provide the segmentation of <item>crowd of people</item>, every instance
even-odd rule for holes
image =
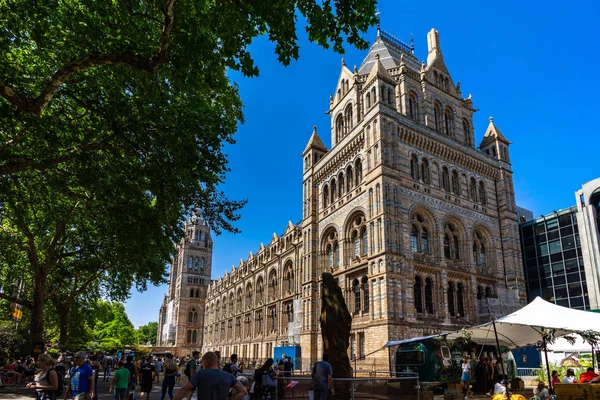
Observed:
[[[293,365],[290,357],[284,357],[276,364],[272,358],[268,358],[253,374],[243,375],[244,366],[238,363],[238,356],[234,353],[223,365],[219,352],[207,352],[201,357],[198,351],[193,352],[191,359],[174,359],[173,355],[168,354],[163,358],[150,355],[137,361],[133,355],[119,357],[108,354],[89,353],[80,351],[71,356],[61,354],[56,362],[49,354],[41,354],[35,362],[31,357],[8,364],[0,370],[0,382],[3,386],[5,379],[15,383],[26,383],[26,387],[32,389],[37,400],[98,400],[98,382],[101,376],[103,382],[109,382],[109,390],[115,400],[136,400],[136,391],[139,390],[139,400],[150,400],[153,385],[160,382],[162,376],[161,400],[165,400],[167,394],[170,400],[190,400],[195,392],[197,399],[272,400],[284,393],[292,375]],[[333,390],[331,366],[324,355],[323,361],[316,363],[313,373],[316,400],[326,399]],[[187,382],[177,393],[173,393],[176,382],[180,381],[182,375],[188,377]]]

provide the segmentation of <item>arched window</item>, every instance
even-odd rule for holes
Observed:
[[[352,239],[354,250],[354,257],[358,257],[360,254],[360,239],[357,231],[355,231],[354,230]]]
[[[453,170],[452,173],[452,191],[456,196],[460,196],[460,185],[458,172],[455,170]]]
[[[419,180],[419,165],[417,156],[413,154],[411,157],[410,165],[411,171],[411,178],[417,181]]]
[[[368,243],[367,232],[366,227],[363,227],[361,231],[361,247],[362,253],[363,255],[367,254],[368,250]]]
[[[346,130],[346,134],[350,132],[353,127],[353,115],[352,106],[350,103],[345,110]]]
[[[486,205],[487,203],[487,199],[485,185],[483,181],[480,181],[479,184],[479,202],[480,200],[481,204]]]
[[[195,294],[195,290],[193,289],[191,289],[190,292],[190,297],[195,297],[194,294]]]
[[[418,105],[416,97],[412,92],[409,96],[408,103],[408,117],[414,120],[418,120]]]
[[[395,103],[394,100],[394,93],[393,89],[389,88],[388,89],[388,98],[387,96],[388,102],[391,106],[392,105]]]
[[[371,188],[368,193],[368,207],[369,215],[372,217],[374,215],[373,198],[373,189]]]
[[[448,285],[447,300],[448,298],[448,307],[449,315],[451,316],[455,316],[454,292],[454,285],[451,281]]]
[[[479,265],[480,266],[485,267],[487,263],[486,248],[486,244],[485,246],[486,241],[485,237],[480,231],[476,231],[474,235],[473,246],[473,256],[475,265]]]
[[[188,321],[189,323],[193,322],[193,313],[190,311],[188,314]]]
[[[374,86],[371,90],[371,93],[373,105],[377,102],[377,94],[376,94],[377,92],[375,87]]]
[[[187,335],[186,339],[187,343],[191,343],[192,341],[192,332],[191,330],[187,330]]]
[[[425,285],[425,303],[426,309],[429,314],[433,314],[434,313],[433,302],[433,283],[431,279],[432,278],[426,278]]]
[[[481,300],[483,297],[483,290],[481,286],[477,286],[477,296],[476,294],[477,300]]]
[[[333,247],[330,243],[327,247],[328,265],[331,269],[333,266],[333,257],[334,259],[333,252]]]
[[[336,142],[340,141],[343,138],[344,134],[344,119],[343,115],[340,114],[336,119]]]
[[[353,187],[353,170],[352,166],[348,166],[346,170],[346,183],[347,187],[346,191],[349,192],[350,192]]]
[[[419,233],[417,225],[412,224],[411,235],[411,250],[415,253],[419,252],[418,243],[419,237]]]
[[[413,290],[413,296],[415,305],[415,309],[417,313],[423,313],[422,294],[422,281],[420,277],[416,276],[415,278],[415,282]]]
[[[205,261],[204,257],[201,257],[200,260],[200,270],[203,271],[204,271],[205,265]]]
[[[339,256],[339,249],[338,242],[336,241],[333,246],[333,265],[337,267],[339,264],[340,257]]]
[[[457,235],[454,235],[453,238],[453,245],[454,247],[453,252],[454,260],[460,260],[460,244],[459,239]]]
[[[188,269],[192,270],[193,268],[193,257],[191,256],[190,255],[188,265]]]
[[[444,257],[447,259],[451,259],[450,244],[450,238],[448,234],[446,232],[444,235],[444,244],[443,242],[444,250]]]
[[[430,169],[428,160],[424,158],[421,163],[421,176],[423,183],[428,184],[430,184]]]
[[[332,204],[337,198],[337,184],[335,178],[331,180],[331,198]]]
[[[193,318],[193,322],[196,323],[198,322],[199,315],[198,312],[194,312]]]
[[[365,97],[366,99],[365,101],[367,109],[371,107],[371,98],[370,93],[367,93]]]
[[[450,183],[449,172],[447,167],[443,167],[442,172],[442,187],[444,191],[450,192]]]
[[[369,305],[370,299],[369,286],[368,279],[365,275],[362,279],[362,284],[363,288],[364,300],[363,298],[364,305],[363,309],[365,313],[368,313],[370,309],[370,303]]]
[[[475,202],[477,201],[477,185],[475,179],[476,178],[471,177],[469,185],[469,191],[471,200]]]
[[[356,173],[355,171],[356,177],[356,185],[359,185],[362,181],[362,161],[361,159],[357,159],[355,165]]]
[[[427,229],[427,227],[423,226],[421,230],[421,250],[424,254],[428,254],[430,253],[429,248],[429,233]]]
[[[463,130],[465,137],[465,144],[468,146],[472,146],[471,133],[470,124],[468,120],[467,119],[463,119]]]
[[[198,331],[194,330],[192,332],[192,343],[196,343],[197,341],[197,332]]]
[[[344,177],[343,173],[340,173],[338,177],[338,181],[339,191],[338,189],[339,195],[341,198],[344,193],[345,188],[344,181]]]
[[[492,296],[492,291],[490,287],[486,287],[485,290],[485,298],[491,298]]]
[[[195,263],[194,270],[197,271],[198,271],[199,265],[199,259],[197,256],[195,259]]]
[[[437,132],[441,131],[442,126],[442,122],[441,117],[442,119],[441,107],[439,103],[435,101],[434,108],[434,122],[435,126],[434,127]]]
[[[329,205],[329,187],[328,185],[324,185],[323,188],[323,206],[326,207]]]
[[[412,215],[411,224],[412,222],[411,231],[411,248],[412,252],[416,253],[420,253],[429,254],[430,251],[429,246],[429,228],[428,230],[429,223],[421,213],[416,213]]]
[[[452,136],[453,116],[452,111],[450,108],[446,108],[444,112],[444,134],[448,136]]]
[[[354,311],[355,313],[359,313],[361,309],[361,298],[360,287],[358,279],[355,279],[353,282],[354,303]]]
[[[463,293],[464,289],[462,283],[457,284],[457,306],[458,316],[463,317],[465,316],[464,304]]]

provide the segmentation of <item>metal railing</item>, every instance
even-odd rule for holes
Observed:
[[[516,376],[519,377],[537,377],[541,368],[516,368]]]

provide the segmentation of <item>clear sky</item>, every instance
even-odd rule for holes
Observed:
[[[392,0],[379,2],[381,28],[406,42],[414,35],[416,56],[423,61],[427,56],[426,34],[433,27],[439,31],[442,50],[446,64],[455,83],[460,81],[463,96],[473,95],[474,107],[479,109],[474,118],[476,143],[480,143],[491,115],[496,125],[513,144],[510,148],[517,203],[533,211],[536,216],[576,204],[574,193],[584,183],[600,176],[597,154],[600,130],[594,118],[599,116],[600,75],[597,71],[600,60],[599,36],[600,5],[593,0],[568,3],[553,1],[465,1],[453,2],[441,1],[415,2]],[[246,121],[238,130],[235,144],[226,148],[231,170],[222,189],[233,199],[249,199],[238,225],[243,233],[237,235],[225,234],[214,238],[213,280],[259,248],[261,242],[269,243],[273,233],[283,234],[289,220],[297,224],[301,218],[302,180],[302,153],[315,124],[324,143],[330,147],[330,118],[325,113],[329,106],[329,94],[334,92],[341,66],[341,55],[309,43],[303,30],[299,32],[301,48],[299,60],[286,67],[278,63],[273,51],[274,47],[266,38],[258,38],[250,49],[260,69],[260,77],[249,79],[236,74],[229,75],[240,87]],[[145,293],[134,292],[125,307],[135,326],[157,320],[160,305],[167,285],[149,288]],[[345,60],[348,67],[359,66],[366,53],[346,46]],[[377,35],[374,27],[365,36],[371,43]]]

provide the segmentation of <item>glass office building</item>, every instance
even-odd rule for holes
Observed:
[[[522,251],[524,262],[528,297],[528,301],[532,301],[535,297],[540,296],[546,300],[562,306],[586,310],[590,308],[577,221],[577,207],[575,206],[520,224]]]

